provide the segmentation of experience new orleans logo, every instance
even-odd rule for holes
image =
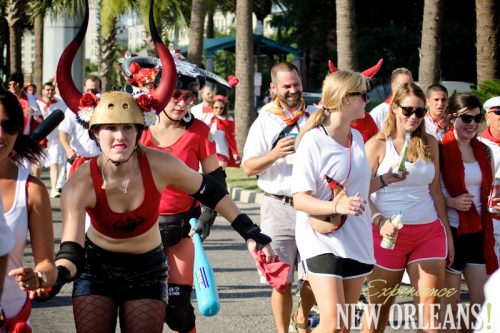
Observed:
[[[481,316],[481,305],[477,304],[461,303],[453,305],[430,304],[428,309],[430,321],[426,323],[423,317],[424,311],[423,304],[416,305],[412,303],[400,304],[396,303],[389,306],[389,316],[387,326],[395,330],[441,330],[445,329],[452,330],[461,329],[478,330],[482,328],[486,330],[491,330],[490,320],[491,316],[491,304],[485,304],[486,316]],[[344,306],[337,306],[337,320],[340,330],[340,323],[349,323],[349,329],[361,329],[360,314],[364,313],[364,318],[370,329],[377,329],[381,322],[381,312],[382,306],[387,304],[394,296],[405,297],[410,297],[428,295],[444,298],[453,296],[459,291],[453,288],[429,288],[420,291],[412,287],[402,287],[398,284],[390,288],[377,288],[378,292],[373,292],[375,286],[381,283],[386,284],[386,280],[372,280],[363,290],[363,294],[369,297],[379,297],[380,304],[348,304]]]

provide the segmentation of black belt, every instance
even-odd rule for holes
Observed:
[[[188,211],[183,213],[170,215],[159,215],[158,223],[166,223],[179,222],[183,223],[186,222],[189,226],[189,220],[192,216],[197,218],[201,213],[201,206],[197,206],[197,207],[192,208]]]
[[[265,192],[264,191],[264,196],[267,196],[284,202],[285,203],[290,205],[293,206],[293,197],[291,197],[283,195],[277,195]]]

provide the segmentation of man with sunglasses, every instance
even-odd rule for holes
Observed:
[[[495,178],[500,178],[500,96],[496,96],[487,100],[483,105],[486,112],[487,127],[478,138],[482,142],[488,146],[491,150],[494,163],[494,171]],[[500,214],[495,214],[492,219],[495,239],[495,252],[500,265]]]
[[[293,161],[295,154],[295,138],[308,119],[309,115],[315,108],[307,107],[302,96],[302,84],[298,71],[294,65],[288,62],[282,62],[273,66],[271,73],[272,82],[270,84],[271,91],[275,99],[262,107],[258,117],[250,128],[244,148],[242,166],[246,176],[258,176],[258,185],[265,193],[260,209],[262,230],[273,239],[271,246],[282,262],[287,263],[293,268],[298,260],[298,251],[295,239],[296,210],[293,206],[291,194]],[[288,331],[293,305],[291,289],[293,278],[294,269],[291,269],[287,280],[288,284],[285,291],[272,290],[272,306],[277,332],[284,333]],[[292,323],[299,332],[304,332],[308,327],[308,313],[314,302],[314,297],[308,283],[304,283],[301,289],[301,301],[298,311],[293,315]],[[299,273],[299,279],[305,279],[304,274]]]

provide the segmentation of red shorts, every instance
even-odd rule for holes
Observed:
[[[415,225],[406,225],[399,231],[394,250],[383,249],[380,245],[382,237],[374,225],[372,225],[373,238],[374,242],[374,252],[377,266],[389,270],[404,270],[408,264],[420,260],[445,259],[447,256],[447,241],[445,229],[440,220],[438,219],[430,223]]]

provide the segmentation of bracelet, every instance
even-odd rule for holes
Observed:
[[[383,188],[387,186],[388,185],[384,182],[383,177],[383,175],[380,175],[379,178],[382,186],[380,187]]]

